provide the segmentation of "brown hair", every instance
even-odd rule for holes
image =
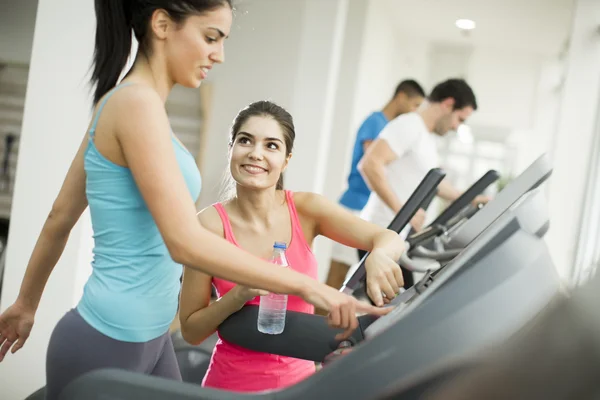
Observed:
[[[230,132],[229,148],[231,148],[243,124],[247,122],[252,117],[259,116],[270,117],[278,123],[282,130],[284,138],[286,157],[290,155],[292,151],[295,138],[295,130],[292,115],[282,107],[270,101],[257,101],[247,106],[239,112],[233,122]],[[222,198],[227,199],[233,197],[234,187],[233,180],[228,170],[225,179],[225,183],[222,192]],[[277,190],[282,190],[284,187],[283,173],[279,178],[276,187]]]

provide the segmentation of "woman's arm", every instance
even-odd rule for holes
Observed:
[[[58,195],[46,220],[30,258],[21,286],[17,301],[32,311],[37,310],[44,288],[51,273],[61,256],[63,252],[71,231],[88,204],[85,189],[84,153],[89,139],[86,134],[71,165]]]
[[[296,294],[315,306],[329,311],[331,325],[345,328],[348,335],[358,324],[355,314],[357,309],[380,315],[384,312],[374,307],[367,307],[356,300],[290,269],[270,269],[268,262],[252,256],[202,227],[197,221],[195,206],[178,165],[169,132],[170,128],[162,100],[153,89],[140,85],[131,85],[123,88],[115,93],[108,105],[116,114],[116,133],[126,162],[167,246],[172,258],[177,262],[210,275],[248,286],[278,293]]]
[[[221,323],[226,320],[229,316],[242,308],[246,302],[257,296],[269,293],[265,291],[256,289],[248,289],[240,285],[234,287],[217,301],[210,304],[212,277],[196,270],[185,268],[181,296],[179,316],[183,338],[190,344],[199,344],[216,331]]]
[[[180,299],[180,304],[179,317],[182,336],[190,344],[197,345],[216,331],[217,327],[230,315],[242,307],[243,303],[237,301],[229,292],[215,303],[210,304],[212,280],[211,276],[190,268],[184,268],[183,281]]]
[[[295,193],[294,200],[298,211],[312,220],[316,226],[315,235],[320,234],[347,246],[372,252],[366,262],[367,278],[367,292],[376,305],[383,305],[382,291],[389,300],[396,295],[403,284],[402,272],[397,262],[405,249],[405,245],[397,233],[361,219],[342,207],[317,194],[311,193]]]
[[[63,252],[71,230],[87,206],[87,199],[85,193],[85,174],[83,166],[83,158],[88,139],[86,135],[70,167],[64,182],[41,231],[27,266],[16,301],[0,315],[0,363],[10,349],[13,354],[23,347],[29,336],[34,323],[35,314],[48,279]]]
[[[187,342],[195,345],[200,343],[217,330],[220,324],[232,314],[242,308],[245,303],[256,296],[267,294],[268,292],[256,289],[249,289],[240,285],[234,287],[216,302],[210,303],[212,280],[211,276],[193,269],[185,268],[184,272],[180,303],[180,310],[179,314],[182,336]],[[223,229],[221,220],[213,207],[209,207],[198,214],[200,224],[217,236],[223,237]]]

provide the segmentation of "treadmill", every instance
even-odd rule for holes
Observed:
[[[403,310],[425,292],[438,280],[450,276],[454,279],[461,277],[462,271],[455,275],[452,267],[455,262],[464,262],[465,252],[478,236],[493,225],[506,213],[513,213],[535,227],[535,234],[542,238],[549,226],[544,198],[538,187],[551,175],[551,167],[547,157],[543,156],[537,160],[483,208],[470,206],[470,202],[477,194],[465,196],[456,207],[459,211],[455,217],[443,213],[431,227],[407,240],[414,245],[401,257],[400,262],[415,272],[425,272],[424,276],[414,286],[397,296],[391,303],[396,309],[393,313]],[[270,337],[262,334],[256,329],[258,306],[248,306],[231,316],[220,326],[219,331],[222,338],[232,343],[253,350],[326,363],[332,352],[347,353],[348,349],[368,338],[367,331],[377,331],[384,318],[376,322],[377,318],[369,315],[359,317],[359,327],[347,340],[337,341],[333,336],[342,331],[329,328],[325,317],[288,311],[286,318],[286,329],[282,334]],[[402,209],[389,228],[399,232],[418,208],[417,202],[428,195],[427,178],[406,203],[408,208],[404,216]],[[364,257],[357,271],[346,281],[341,290],[356,297],[368,299],[365,293],[366,275]],[[410,252],[419,253],[423,242],[437,237],[428,234],[432,230],[441,232],[440,240],[435,251],[426,251],[430,258],[412,257]],[[486,174],[473,187],[486,184],[494,175]],[[491,281],[492,288],[499,285],[502,281]],[[516,257],[510,253],[505,259],[510,260]],[[515,253],[519,258],[524,250]],[[397,341],[405,342],[404,336]],[[463,291],[465,295],[471,291]],[[488,247],[485,251],[493,250]]]
[[[392,312],[359,329],[362,336],[345,354],[327,364],[322,370],[296,385],[284,390],[245,395],[200,387],[120,370],[98,370],[84,375],[71,383],[60,396],[61,400],[88,399],[102,399],[107,400],[143,398],[151,400],[166,399],[287,399],[325,398],[340,397],[351,400],[379,398],[394,387],[396,399],[415,398],[415,387],[427,390],[421,378],[434,365],[467,357],[508,338],[564,290],[553,265],[543,238],[548,226],[544,197],[538,187],[552,172],[547,159],[544,155],[503,190],[494,200],[461,225],[462,234],[448,238],[448,248],[465,243],[463,251],[427,280],[428,284],[408,301],[397,304],[399,296],[392,302],[397,306]],[[490,223],[478,229],[469,229],[478,215],[480,222]],[[338,331],[331,330],[329,342],[334,342],[333,337]],[[300,343],[291,341],[290,347]]]
[[[472,201],[493,183],[499,179],[499,173],[494,170],[490,170],[477,181],[452,203],[427,227],[422,231],[418,233],[411,230],[406,240],[407,249],[399,261],[399,265],[406,271],[426,273],[436,270],[460,253],[455,249],[447,251],[440,245],[439,236],[446,233],[451,229],[471,217],[481,209],[483,205],[471,205]],[[425,183],[425,179],[387,228],[399,233],[404,229],[403,223],[407,224],[419,208],[424,208],[429,205],[436,193],[435,189],[423,197],[417,195]],[[341,289],[345,293],[372,303],[366,293],[366,277],[365,262],[367,254],[356,267],[349,271],[348,276]],[[403,213],[411,213],[408,221],[403,217]],[[420,205],[416,205],[419,199],[424,199]],[[430,250],[437,250],[434,254]]]
[[[596,275],[582,286],[574,288],[570,296],[556,297],[552,303],[511,338],[489,351],[483,352],[465,360],[432,368],[432,372],[423,378],[421,385],[429,385],[427,400],[502,399],[520,400],[539,399],[566,400],[592,400],[600,398],[600,382],[597,378],[597,372],[600,367],[600,316],[597,311],[597,306],[600,301],[600,275]],[[406,390],[395,388],[377,400],[407,399]]]

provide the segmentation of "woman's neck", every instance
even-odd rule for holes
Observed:
[[[236,196],[231,203],[239,214],[240,218],[252,225],[258,227],[269,227],[274,219],[274,215],[273,211],[284,202],[280,194],[283,193],[272,188],[264,190],[249,190],[239,186],[236,189]]]
[[[138,53],[135,61],[131,69],[126,75],[124,79],[129,82],[141,83],[152,87],[156,90],[163,101],[165,103],[175,83],[169,78],[166,66],[156,61],[156,58],[147,58],[143,53]]]

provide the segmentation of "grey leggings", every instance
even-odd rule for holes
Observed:
[[[136,343],[119,341],[111,338],[99,332],[88,324],[74,308],[68,312],[59,322],[52,333],[49,344],[46,361],[46,400],[56,400],[64,387],[77,377],[90,371],[103,368],[117,368],[181,381],[181,376],[170,336],[168,332],[161,336],[148,342]]]

